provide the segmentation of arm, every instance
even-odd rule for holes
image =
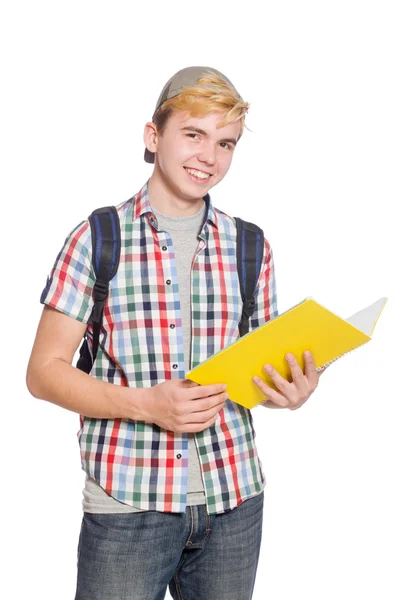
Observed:
[[[34,397],[44,399],[67,409],[88,417],[101,418],[125,418],[137,420],[145,420],[142,398],[148,393],[149,389],[123,387],[98,380],[71,365],[73,357],[85,333],[86,324],[76,320],[55,309],[45,306],[41,318],[27,369],[26,380],[27,386],[30,392]]]
[[[205,429],[214,423],[226,400],[222,384],[202,386],[183,380],[173,379],[149,388],[138,388],[124,387],[98,380],[71,365],[74,354],[85,332],[85,325],[49,307],[45,306],[38,328],[28,367],[26,380],[29,391],[37,398],[42,398],[67,409],[89,417],[106,419],[123,418],[153,423],[165,429],[176,432],[197,432]]]
[[[92,245],[90,228],[88,221],[82,221],[67,237],[62,248],[57,257],[39,301],[45,305],[38,328],[26,375],[27,387],[34,397],[44,399],[85,416],[97,418],[129,418],[139,420],[144,420],[140,406],[145,406],[140,400],[149,390],[114,385],[97,379],[72,366],[73,357],[84,335],[93,306],[92,293],[95,280],[92,265]]]

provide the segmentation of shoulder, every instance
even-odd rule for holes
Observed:
[[[135,203],[136,198],[136,194],[129,199],[121,202],[115,205],[119,218],[121,224],[123,224],[126,220],[128,218],[132,215]]]
[[[241,217],[233,217],[229,215],[223,211],[215,207],[214,206],[214,210],[217,216],[218,223],[226,225],[233,228],[237,230],[236,218],[239,218],[243,223],[247,223],[254,226],[254,228],[259,230],[263,231],[262,227],[257,223],[244,219]]]
[[[117,212],[120,222],[120,224],[124,223],[126,219],[132,210],[134,197],[115,205],[113,204],[97,206],[92,209],[89,215],[74,228],[67,236],[66,241],[82,248],[91,249],[92,239],[92,229],[90,221],[90,217],[95,210],[106,208],[115,208]]]
[[[90,250],[91,246],[91,231],[88,219],[85,219],[73,228],[67,236],[64,243],[64,248],[68,253],[73,252],[79,251],[85,254]]]
[[[229,229],[232,228],[236,229],[236,222],[235,218],[229,215],[223,211],[218,208],[214,206],[213,209],[215,214],[217,218],[218,224],[224,227]]]
[[[264,234],[263,228],[259,224],[252,221],[249,221],[240,217],[233,217],[229,215],[223,211],[215,207],[214,208],[218,221],[218,225],[222,225],[230,230],[232,228],[237,234],[237,227],[236,218],[238,218],[244,223],[255,226],[251,229],[253,229],[259,233],[264,238],[265,249],[269,247],[270,245],[267,239]]]
[[[248,221],[240,217],[243,222],[253,225],[257,235],[255,244],[260,243],[260,247],[262,243],[260,239],[261,237],[263,241],[262,269],[260,270],[265,271],[268,265],[273,263],[273,250],[268,238],[265,234],[263,228],[261,225],[252,221]],[[214,206],[214,211],[217,217],[219,226],[225,231],[231,232],[235,237],[236,242],[237,240],[237,229],[236,218],[229,215],[223,211],[215,207]]]

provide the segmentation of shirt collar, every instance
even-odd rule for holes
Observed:
[[[149,201],[148,192],[148,180],[138,193],[133,197],[133,220],[137,219],[143,215],[147,214],[152,223],[156,223],[156,219]],[[210,198],[209,192],[203,198],[206,205],[206,210],[204,222],[205,223],[211,222],[218,229],[218,219]]]

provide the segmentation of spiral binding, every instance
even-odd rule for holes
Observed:
[[[352,349],[347,351],[325,363],[321,366],[316,368],[316,371],[319,372],[323,370],[336,361],[340,358],[352,352],[366,343],[367,343],[367,341]]]

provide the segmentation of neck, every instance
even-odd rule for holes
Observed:
[[[180,197],[170,182],[166,182],[159,172],[155,169],[148,182],[148,194],[150,205],[163,214],[169,216],[191,216],[198,213],[202,208],[205,203],[202,197],[194,199]]]

